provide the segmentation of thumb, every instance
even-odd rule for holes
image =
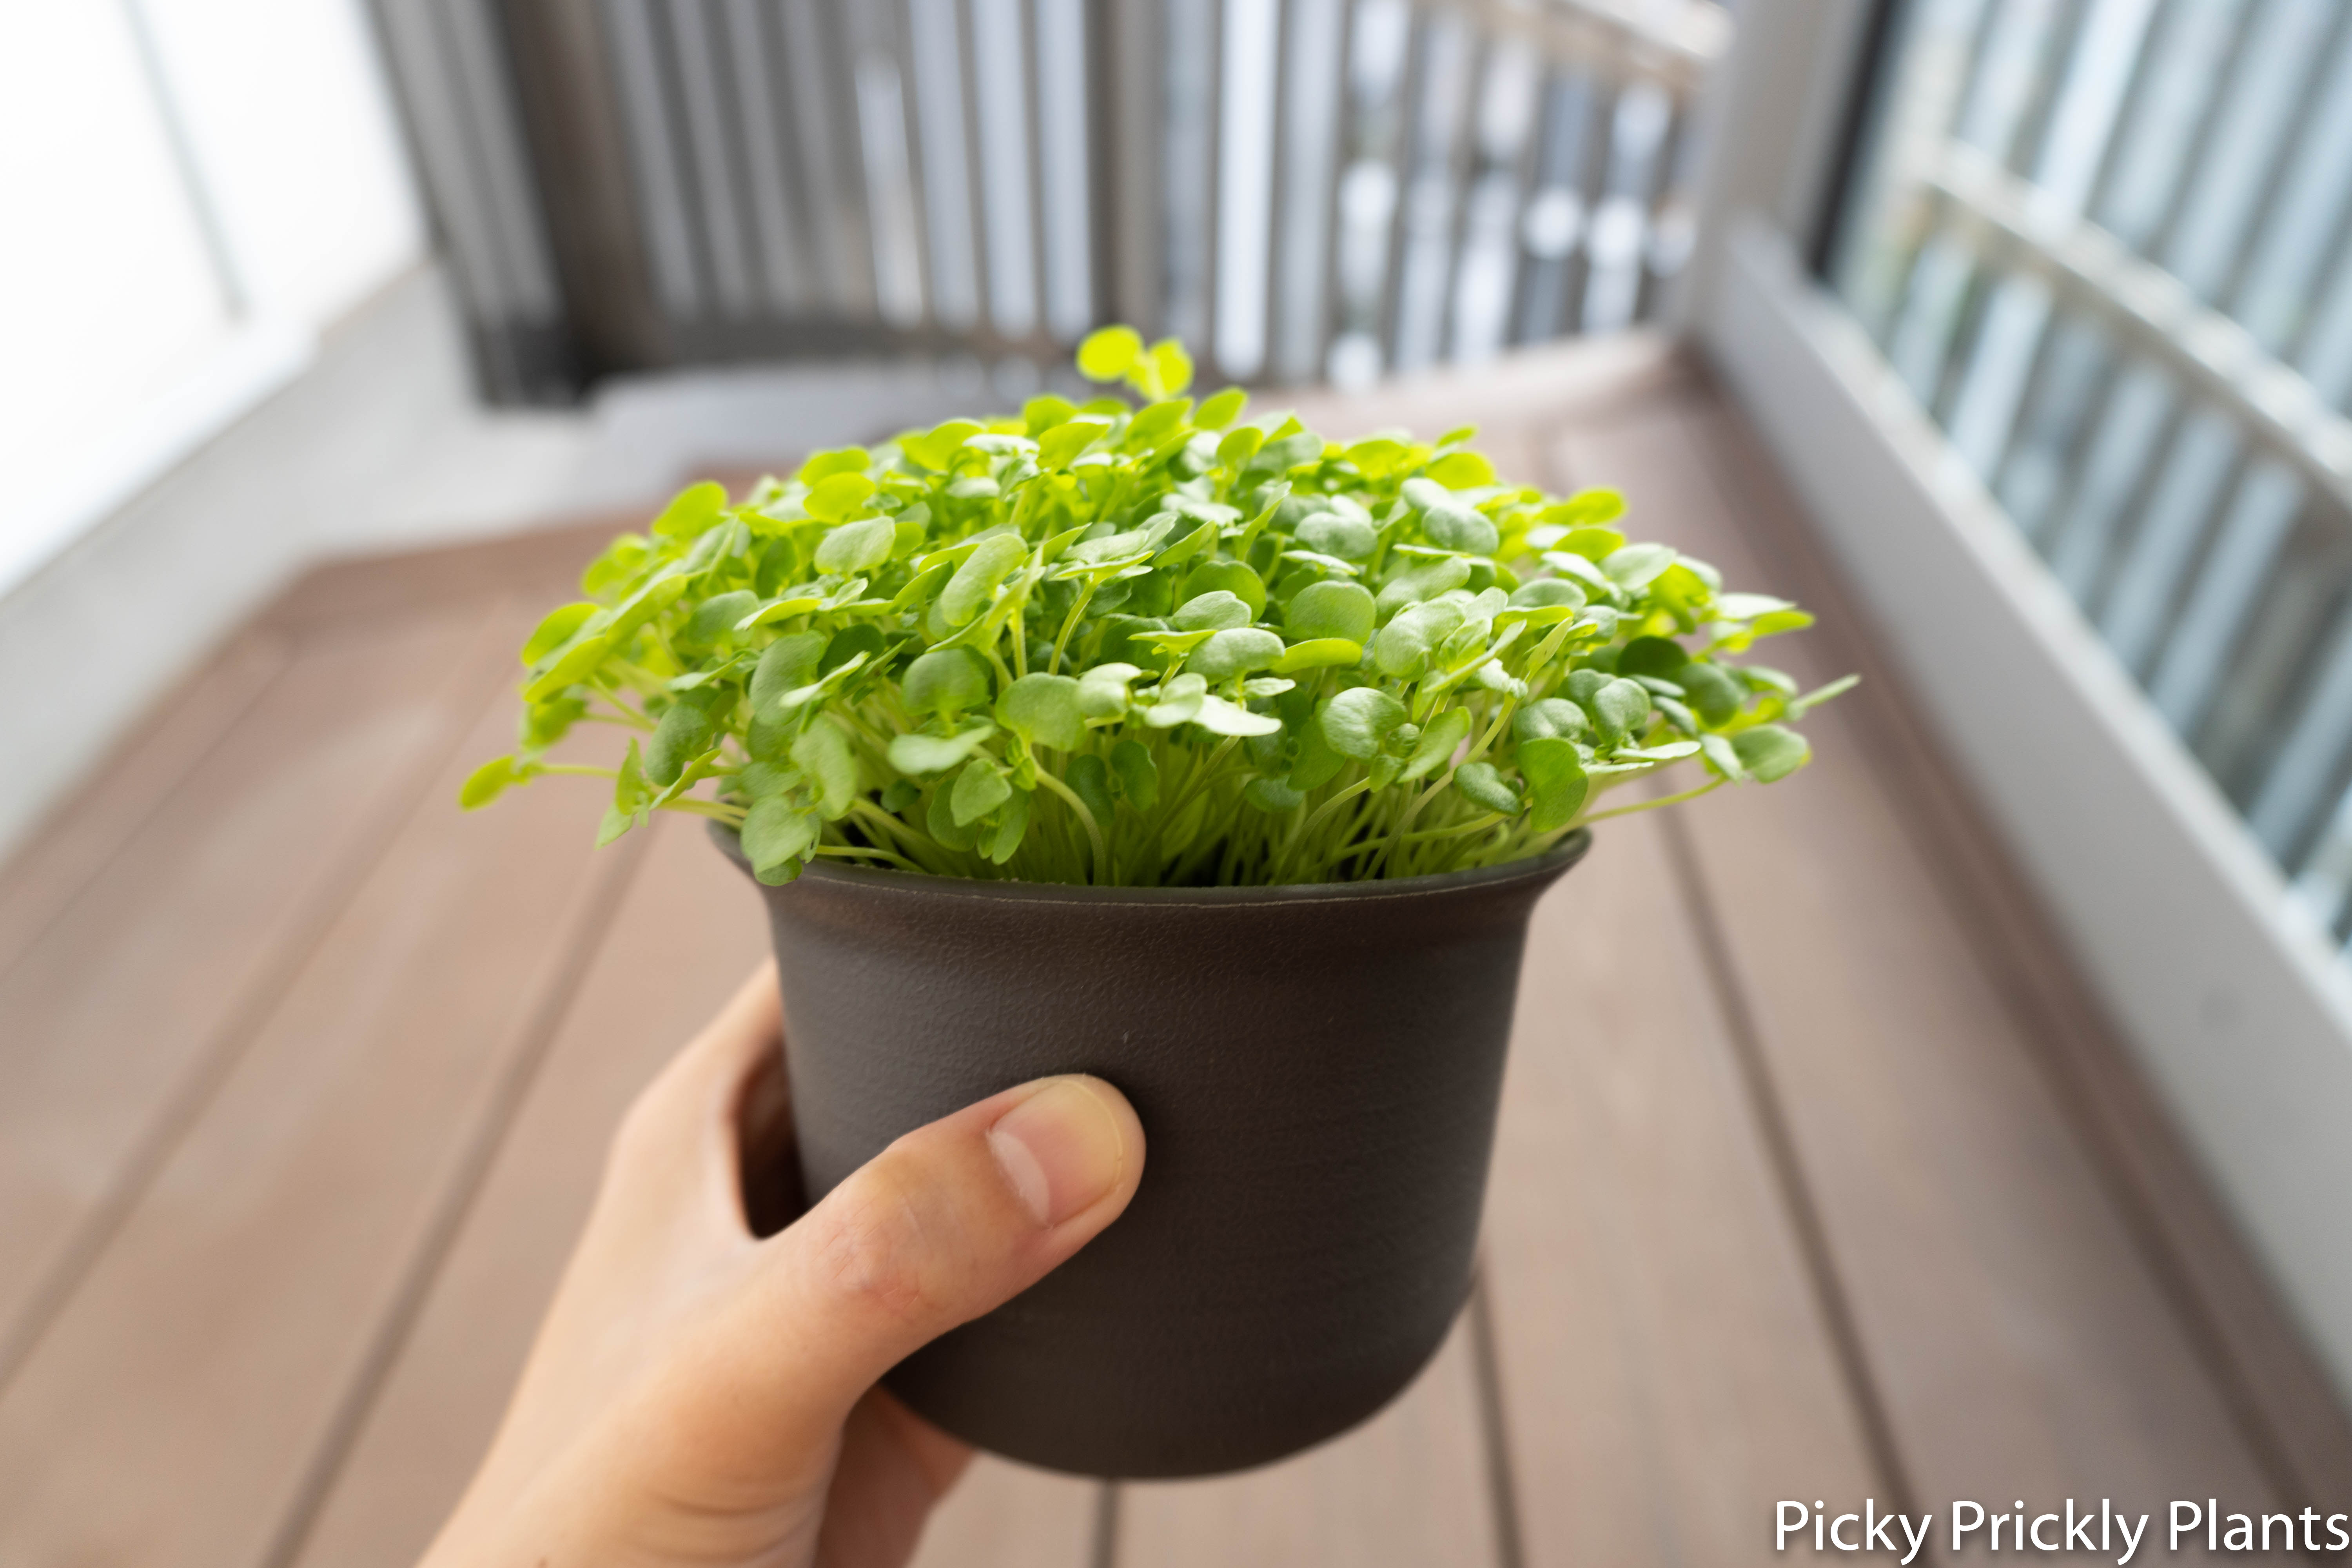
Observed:
[[[1073,1076],[1038,1080],[1002,1093],[904,1136],[850,1176],[798,1222],[771,1239],[746,1306],[761,1321],[769,1352],[737,1389],[742,1413],[763,1423],[771,1444],[819,1440],[837,1428],[859,1397],[896,1363],[930,1340],[1006,1302],[1075,1254],[1125,1210],[1140,1176],[1145,1149],[1141,1125],[1123,1094],[1097,1078]]]

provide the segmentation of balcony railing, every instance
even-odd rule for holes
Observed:
[[[1868,172],[1845,216],[1833,280],[1901,374],[2294,882],[2296,900],[2341,942],[2352,932],[2352,9],[2318,0],[2096,0],[2072,7],[1941,0],[1902,6],[1892,31]]]
[[[1645,319],[1694,241],[1692,95],[1728,36],[1727,13],[1701,0],[377,0],[420,159],[495,395],[564,398],[604,372],[860,352],[969,354],[996,366],[1009,388],[1050,373],[1086,330],[1114,318],[1184,337],[1213,373],[1235,381],[1349,382]]]

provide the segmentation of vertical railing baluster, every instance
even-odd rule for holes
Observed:
[[[1276,127],[1280,0],[1223,0],[1217,78],[1218,94],[1213,321],[1210,345],[1220,374],[1236,380],[1255,380],[1265,364],[1274,166],[1270,158]]]
[[[1349,39],[1346,72],[1346,163],[1339,182],[1334,244],[1334,285],[1338,301],[1338,330],[1326,357],[1325,374],[1342,386],[1362,386],[1376,378],[1387,364],[1385,340],[1387,294],[1400,195],[1405,97],[1413,15],[1404,0],[1357,0]]]
[[[2260,594],[2275,571],[2281,551],[2308,500],[2304,484],[2285,465],[2266,458],[2254,461],[2221,524],[2220,540],[2149,681],[2150,698],[2179,734],[2193,739],[2240,644]]]
[[[978,121],[977,146],[986,299],[990,323],[999,338],[1024,340],[1034,330],[1038,311],[1028,109],[1028,53],[1020,0],[971,0],[972,35],[971,62]]]
[[[2291,531],[2306,503],[2304,485],[2274,458],[2258,458],[2220,530],[2210,563],[2201,575],[2150,683],[2151,698],[2182,734],[2195,736],[2221,681],[2223,665],[2243,637],[2264,584],[2274,574]],[[2314,245],[2308,264],[2280,264],[2278,280],[2261,271],[2248,291],[2247,311],[2257,337],[2276,342],[2329,405],[2341,407],[2352,395],[2352,243],[2347,243],[2345,214],[2332,219],[2337,234],[2323,245]],[[2324,117],[2309,132],[2315,165],[2343,156],[2333,115]],[[2313,296],[2292,313],[2280,307],[2264,287],[2288,288],[2281,279],[2299,276],[2296,292]],[[2352,197],[2352,168],[2321,170],[2341,183],[2326,186],[2339,208]],[[2348,37],[2335,73],[2347,101],[2352,101],[2352,39]],[[2305,216],[2319,201],[2300,202],[2284,215],[2291,237],[2299,236]],[[2331,258],[2333,283],[2320,289],[2322,253]]]
[[[950,333],[971,332],[981,321],[969,111],[965,91],[964,47],[958,0],[909,0],[908,47],[912,64],[930,268],[932,312],[938,326]]]
[[[1451,357],[1460,361],[1479,362],[1499,353],[1507,341],[1518,254],[1517,235],[1541,82],[1540,65],[1532,48],[1521,37],[1505,37],[1491,43],[1471,109],[1473,170],[1465,197],[1453,289]]]
[[[1649,230],[1651,199],[1672,114],[1671,101],[1662,88],[1648,80],[1633,79],[1622,87],[1610,113],[1606,183],[1594,210],[1586,247],[1590,261],[1580,326],[1587,333],[1614,331],[1632,323],[1640,301]]]
[[[1637,314],[1644,321],[1652,318],[1663,303],[1666,289],[1695,251],[1697,240],[1698,182],[1701,171],[1701,139],[1689,101],[1672,98],[1673,112],[1666,132],[1666,150],[1662,158],[1663,178],[1653,198],[1644,260],[1646,280]]]
[[[2032,163],[2032,174],[2056,212],[2081,213],[2089,198],[2096,173],[2107,157],[2155,12],[2154,0],[2095,0],[2083,18]],[[2040,354],[2053,304],[2048,289],[2037,279],[2010,279],[1998,284],[1953,404],[1951,436],[1963,456],[1990,482],[1996,482],[2014,443],[2020,409]]]
[[[605,0],[604,9],[615,77],[619,85],[633,172],[659,302],[673,328],[692,323],[705,312],[705,296],[695,244],[696,234],[655,39],[654,0]]]
[[[1290,232],[1285,218],[1293,198],[1292,99],[1297,60],[1295,33],[1298,8],[1297,0],[1274,0],[1273,40],[1268,68],[1272,80],[1264,158],[1269,202],[1256,286],[1260,300],[1259,378],[1280,380],[1276,365],[1283,313],[1282,270]]]
[[[1278,271],[1272,291],[1270,372],[1277,382],[1304,382],[1318,376],[1332,328],[1331,248],[1337,217],[1336,194],[1343,126],[1347,0],[1292,0],[1287,18],[1278,215]]]
[[[2172,8],[2151,43],[2107,166],[2099,180],[2091,205],[2092,218],[2129,246],[2145,252],[2158,245],[2171,213],[2189,199],[2197,163],[2197,135],[2221,108],[2230,74],[2213,65],[2237,59],[2244,16],[2238,0],[2215,0],[2209,5]],[[2075,460],[2052,503],[2049,521],[2036,526],[2063,582],[2086,603],[2097,595],[2126,507],[2136,491],[2125,479],[2144,466],[2169,421],[2154,416],[2151,402],[2170,395],[2147,366],[2126,361],[2118,364],[2081,417]]]
[[[1526,256],[1518,288],[1517,342],[1527,343],[1547,341],[1559,334],[1576,317],[1571,294],[1578,258],[1589,222],[1597,96],[1590,68],[1578,63],[1553,75],[1546,89],[1541,146],[1537,163],[1537,187],[1521,221],[1519,241]]]
[[[723,0],[719,18],[723,37],[722,64],[730,73],[735,136],[752,220],[751,229],[759,261],[759,279],[769,314],[788,317],[805,309],[808,296],[800,237],[791,218],[789,187],[784,166],[785,140],[776,115],[781,99],[772,74],[772,57],[765,39],[761,0]]]
[[[2339,608],[2321,657],[2308,679],[2299,708],[2247,809],[2248,826],[2276,858],[2288,865],[2300,858],[2340,784],[2346,754],[2352,750],[2352,603]]]
[[[2227,288],[2230,311],[2275,353],[2292,319],[2306,312],[2319,259],[2352,203],[2352,17],[2338,9],[2332,20],[2333,47],[2323,51],[2308,31],[2279,37],[2273,50],[2274,71],[2305,76],[2308,95],[2287,110],[2269,102],[2231,157],[2241,168],[2259,152],[2269,171],[2258,194],[2250,180],[2237,205],[2238,214],[2264,213],[2258,226],[2229,213],[2208,214],[2203,221],[2236,222],[2254,232],[2213,275],[2215,291]],[[2152,678],[2176,625],[2203,631],[2216,623],[2207,604],[2188,603],[2190,563],[2205,555],[2209,578],[2237,548],[2263,549],[2296,503],[2274,485],[2255,486],[2243,458],[2244,437],[2235,423],[2210,413],[2193,416],[2157,481],[2156,502],[2137,531],[2101,616],[2101,629],[2127,666]],[[2331,61],[2336,69],[2306,68],[2304,56]],[[2230,500],[2243,487],[2241,505]]]
[[[1165,54],[1162,188],[1165,331],[1199,346],[1208,342],[1214,210],[1213,183],[1216,101],[1216,5],[1172,0],[1161,9]]]
[[[1402,221],[1391,362],[1398,373],[1410,373],[1434,363],[1442,352],[1459,211],[1460,167],[1475,62],[1475,40],[1464,17],[1449,9],[1425,15],[1420,46],[1409,164],[1402,193]]]
[[[834,311],[851,320],[869,320],[877,310],[870,237],[857,134],[854,61],[827,0],[778,0],[782,53],[802,189],[806,193],[806,232],[811,235],[827,301]]]
[[[2220,300],[2234,277],[2259,264],[2279,243],[2276,234],[2252,222],[2269,187],[2284,180],[2282,149],[2313,85],[2327,16],[2315,5],[2289,3],[2267,13],[2258,37],[2248,46],[2245,68],[2182,214],[2177,242],[2167,246],[2167,267],[2202,299]],[[2243,443],[2235,423],[2217,410],[2185,413],[2151,482],[2148,503],[2116,556],[2097,614],[2100,629],[2120,658],[2137,673],[2148,673],[2189,566],[2239,467]]]
[[[513,319],[522,321],[552,320],[558,312],[557,287],[511,99],[502,85],[507,73],[503,43],[479,0],[440,0],[444,43],[456,88],[455,103],[480,187],[487,237],[495,251],[499,287]]]
[[[2053,555],[2073,522],[2074,499],[2085,476],[2106,408],[2129,372],[2126,352],[2097,321],[2078,321],[2057,336],[2031,374],[2027,400],[1993,479],[1996,493],[2013,507],[2021,528],[2046,555]]]
[[[1097,289],[1093,238],[1096,221],[1091,169],[1097,153],[1087,108],[1090,49],[1088,10],[1081,0],[1034,0],[1033,18],[1038,82],[1035,140],[1039,155],[1038,186],[1045,279],[1045,322],[1055,342],[1074,343],[1092,326],[1096,315]]]
[[[1041,99],[1047,86],[1037,74],[1040,58],[1035,0],[1010,0],[1009,9],[1020,62],[1020,78],[1024,89],[1017,106],[1022,163],[1020,171],[1024,197],[1018,205],[1018,216],[1029,258],[1027,275],[1031,301],[1028,328],[1016,341],[1026,353],[1001,361],[998,371],[999,388],[1025,400],[1038,382],[1042,364],[1041,344],[1051,337],[1047,325],[1047,220],[1044,210],[1048,198],[1041,142],[1043,127]]]
[[[852,0],[844,7],[845,38],[853,65],[858,147],[866,204],[877,311],[885,324],[903,331],[920,327],[926,316],[921,228],[910,146],[909,120],[892,5]]]
[[[2331,527],[2291,532],[2279,570],[2265,585],[2244,645],[2226,669],[2220,690],[2193,742],[2193,749],[2231,799],[2244,810],[2257,797],[2287,733],[2319,650],[2352,583],[2352,570],[2341,516],[2328,518]]]
[[[720,316],[738,322],[755,315],[758,305],[733,146],[726,121],[723,86],[712,29],[715,10],[704,0],[668,0],[666,9],[671,49],[668,90],[689,152],[690,188],[715,288],[715,297]]]
[[[1091,115],[1100,150],[1094,170],[1098,230],[1096,251],[1101,261],[1108,315],[1153,335],[1166,329],[1164,141],[1166,84],[1165,28],[1158,0],[1096,0],[1097,79],[1110,89],[1095,94]]]
[[[418,159],[434,192],[457,282],[477,321],[496,331],[517,315],[518,295],[499,239],[494,202],[469,136],[460,73],[448,58],[435,6],[391,3],[377,7],[392,65],[408,108],[407,121]]]

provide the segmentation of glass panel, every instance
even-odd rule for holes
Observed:
[[[2352,10],[2333,0],[1906,0],[1898,5],[1830,268],[1831,279],[1916,398],[2050,565],[2053,574],[2296,883],[2298,901],[2342,938],[2352,931],[2352,480],[2334,455],[2352,437]]]

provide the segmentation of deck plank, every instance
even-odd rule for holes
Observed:
[[[563,1020],[543,1066],[416,1322],[294,1561],[335,1568],[398,1568],[415,1560],[457,1498],[488,1441],[593,1197],[607,1141],[631,1099],[711,1015],[766,950],[765,919],[755,892],[690,821],[657,822],[646,860]],[[992,1462],[975,1467],[935,1519],[926,1539],[926,1557],[940,1563],[1082,1568],[1092,1519],[1092,1487]]]
[[[2217,1378],[2234,1394],[2237,1415],[2282,1492],[2319,1500],[2352,1494],[2352,1416],[2334,1395],[2334,1383],[2208,1181],[2186,1137],[2069,955],[2067,943],[1917,709],[1908,703],[1883,645],[1831,629],[1822,642],[1840,651],[1823,661],[1864,673],[1866,686],[1843,700],[1856,710],[1853,728],[1879,777],[1908,808],[1913,837],[2041,1060],[2147,1258]],[[1864,629],[1872,618],[1822,552],[1750,426],[1718,398],[1695,407],[1706,464],[1720,490],[1740,497],[1746,540],[1802,597],[1840,626]]]
[[[1684,926],[1654,820],[1638,816],[1596,827],[1594,849],[1540,904],[1530,936],[1488,1207],[1486,1239],[1501,1387],[1528,1565],[1734,1563],[1749,1557],[1785,1496],[1891,1499],[1885,1478],[1875,1473],[1759,1140],[1704,967]]]
[[[2193,1173],[2161,1147],[2161,1120],[2075,1037],[2096,1033],[2048,953],[2015,954],[2016,905],[1976,880],[1969,840],[1880,692],[1863,692],[1811,721],[1818,762],[1792,782],[1615,824],[1537,914],[1490,1192],[1485,1263],[1488,1342],[1460,1330],[1420,1384],[1367,1427],[1293,1461],[1235,1479],[1119,1488],[1118,1565],[1656,1563],[1762,1561],[1779,1496],[2116,1500],[2155,1513],[2175,1494],[2246,1510],[2349,1476],[2342,1414],[2308,1377]],[[183,689],[0,879],[0,1563],[408,1563],[475,1464],[583,1210],[618,1110],[756,956],[764,936],[749,889],[680,823],[604,858],[584,850],[596,791],[551,781],[522,802],[465,819],[445,804],[462,763],[499,748],[512,721],[507,650],[607,524],[328,569],[296,585]],[[1359,402],[1304,401],[1332,430],[1476,422],[1507,478],[1622,483],[1640,526],[1718,562],[1739,585],[1808,590],[1822,565],[1727,408],[1664,342],[1633,338],[1536,353]],[[918,1568],[1075,1567],[1093,1560],[1100,1488],[983,1458],[932,1521]],[[11,1381],[6,1313],[39,1287],[16,1260],[103,1233],[85,1277]],[[1874,660],[1852,615],[1769,655],[1809,676]],[[422,757],[430,791],[376,826],[368,791]],[[515,597],[484,651],[454,649],[502,589]],[[87,1222],[145,1151],[154,1159],[105,1226]]]
[[[1482,1442],[1475,1369],[1466,1322],[1460,1322],[1423,1376],[1393,1404],[1365,1426],[1299,1458],[1240,1476],[1196,1481],[1125,1484],[1119,1490],[1118,1568],[1488,1568],[1500,1563]]]
[[[667,819],[652,825],[646,859],[549,1047],[546,1058],[417,1320],[311,1525],[299,1563],[392,1567],[415,1562],[457,1500],[488,1442],[595,1191],[608,1140],[630,1100],[719,1006],[764,947],[757,901],[688,823]],[[552,780],[505,810],[537,811],[554,792],[593,789],[589,781]]]
[[[500,750],[512,731],[511,697],[502,690],[484,704],[465,739],[234,1065],[57,1322],[0,1397],[0,1562],[192,1564],[257,1563],[310,1473],[441,1211],[440,1197],[485,1131],[477,1125],[545,1013],[543,991],[585,934],[579,929],[614,859],[592,862],[587,847],[603,806],[594,791],[548,792],[527,808],[461,816],[452,795],[473,761]]]
[[[231,637],[217,652],[132,723],[76,789],[29,832],[0,872],[0,976],[5,976],[145,822],[180,792],[192,772],[221,744],[289,661],[289,638],[247,626]]]
[[[2218,1495],[2248,1510],[2275,1499],[2161,1287],[2141,1257],[1880,779],[1870,769],[1862,709],[1832,705],[1807,721],[1817,761],[1783,785],[1727,792],[1687,811],[1666,831],[1685,834],[1698,873],[1693,921],[1717,920],[1753,1020],[1906,1463],[1924,1499],[2113,1498],[2157,1512],[2170,1497]],[[1714,488],[1692,409],[1669,405],[1563,435],[1556,449],[1577,481],[1617,483],[1634,498],[1639,529],[1715,560],[1735,584],[1770,586],[1740,534],[1732,500]],[[1808,680],[1832,674],[1832,638],[1776,644],[1769,656]]]
[[[92,1238],[87,1227],[104,1225],[177,1110],[236,1040],[245,1012],[265,1002],[308,927],[340,899],[417,786],[417,761],[431,766],[467,721],[462,703],[487,696],[487,621],[477,613],[364,629],[310,647],[240,714],[166,798],[149,810],[0,981],[0,1016],[8,1019],[6,1049],[0,1049],[0,1386]]]
[[[982,1453],[931,1515],[908,1568],[1089,1568],[1094,1562],[1095,1532],[1102,1485],[1021,1465]]]

